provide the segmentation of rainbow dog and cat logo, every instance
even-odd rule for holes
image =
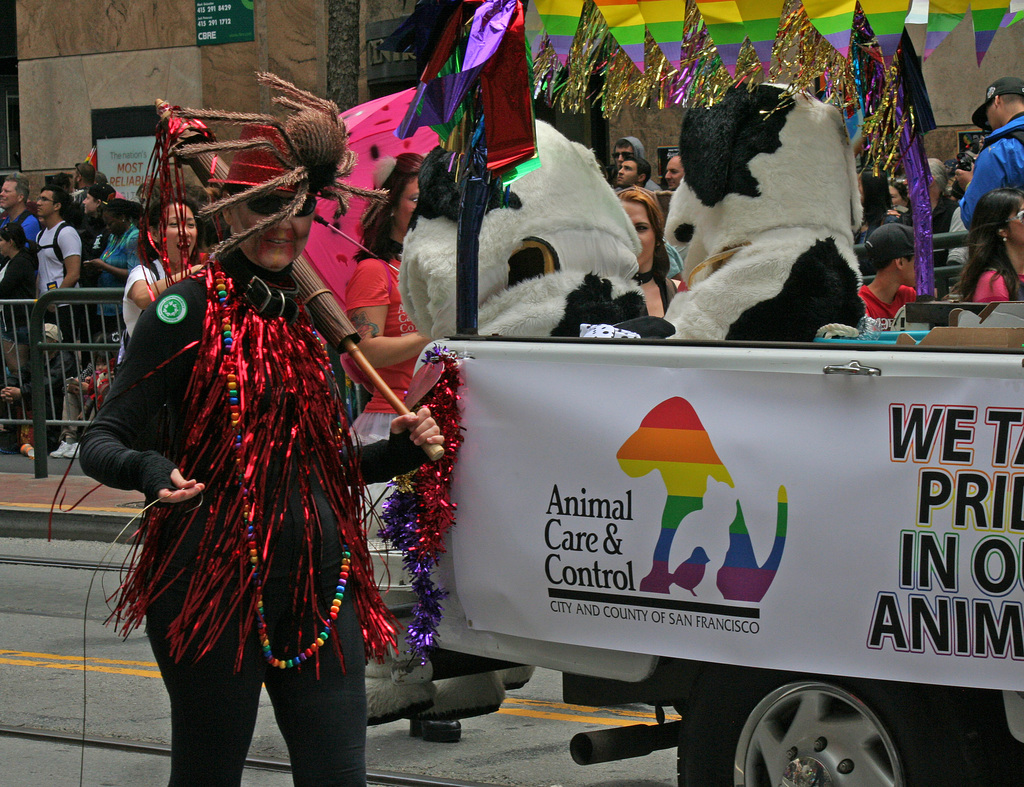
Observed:
[[[761,601],[771,587],[785,550],[788,511],[785,487],[779,487],[777,498],[777,517],[773,547],[762,563],[756,557],[739,499],[736,503],[734,518],[721,524],[728,529],[728,548],[720,566],[711,566],[707,550],[700,544],[684,543],[682,553],[690,556],[675,567],[669,563],[674,540],[686,538],[686,517],[703,509],[710,479],[735,487],[693,405],[679,396],[658,404],[643,419],[638,429],[620,447],[615,457],[624,473],[636,479],[658,470],[668,493],[661,519],[661,530],[648,568],[627,563],[625,570],[607,571],[595,561],[592,574],[597,583],[578,582],[579,570],[553,571],[553,555],[548,558],[545,571],[552,584],[550,595],[553,611],[570,612],[570,602],[629,604],[631,608],[605,616],[669,622],[702,627],[734,629],[710,616],[756,619],[760,614],[758,607],[701,601],[696,590],[708,570],[715,571],[715,584],[724,600],[752,605]],[[610,521],[604,534],[588,534],[606,555],[621,554],[618,525]],[[556,485],[549,504],[548,514],[594,516],[579,509],[571,511],[568,502],[577,498],[561,498]],[[621,501],[614,501],[610,508],[611,519],[632,520],[632,491]],[[557,548],[562,520],[552,518],[545,529],[548,548]],[[645,595],[622,595],[581,590],[580,585],[622,591],[639,591]],[[737,623],[737,630],[757,632],[757,622]],[[685,591],[672,593],[675,586]]]

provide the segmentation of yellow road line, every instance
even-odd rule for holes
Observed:
[[[592,716],[575,715],[514,708],[507,708],[503,706],[496,712],[502,714],[560,721],[564,721],[605,726],[627,726],[643,722],[641,718],[626,719]]]
[[[150,671],[96,666],[92,665],[84,666],[80,663],[76,664],[66,662],[54,663],[48,663],[43,661],[0,658],[0,664],[6,664],[14,666],[20,666],[78,671],[86,670],[91,673],[99,673],[129,675],[144,677],[160,677],[159,671]]]
[[[12,656],[24,658],[37,658],[50,660],[71,661],[82,661],[82,656],[68,656],[56,654],[16,651],[0,649],[0,656]],[[154,662],[144,661],[104,659],[93,657],[88,657],[87,660],[91,663],[95,663],[139,666],[157,669],[158,665]]]
[[[497,712],[502,714],[530,718],[608,726],[626,726],[656,719],[654,714],[640,711],[629,711],[612,708],[599,708],[548,701],[522,698],[508,698]],[[70,670],[154,678],[160,678],[157,663],[148,661],[122,660],[88,657],[84,666],[80,656],[76,656],[0,649],[0,664],[15,666]],[[599,716],[595,712],[606,714]]]
[[[506,704],[518,705],[516,704],[528,705],[538,705],[546,707],[553,707],[583,713],[593,712],[593,706],[585,706],[514,697],[505,699]],[[616,708],[604,708],[603,712],[615,715],[619,715],[645,719],[656,719],[656,715],[652,712],[646,712],[630,710],[624,710]]]

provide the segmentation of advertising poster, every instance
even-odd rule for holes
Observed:
[[[147,167],[156,139],[152,136],[111,138],[97,140],[97,170],[107,176],[109,185],[120,195],[129,198],[135,198],[137,191],[144,181]]]
[[[465,439],[452,491],[459,515],[451,540],[459,596],[471,627],[526,638],[706,661],[896,680],[1024,689],[1024,383],[1016,380],[840,376],[482,360],[467,360],[463,396]]]

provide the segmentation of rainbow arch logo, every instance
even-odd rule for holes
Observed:
[[[695,588],[702,580],[710,560],[702,546],[696,546],[686,560],[672,569],[669,565],[671,547],[684,518],[702,509],[710,478],[735,488],[733,480],[717,453],[706,430],[692,405],[682,397],[674,397],[659,404],[644,417],[639,427],[618,450],[616,457],[623,471],[630,477],[642,477],[656,470],[661,474],[668,495],[662,516],[661,531],[655,549],[650,570],[638,586],[641,591],[668,594],[675,584],[696,596]],[[788,515],[788,505],[785,486],[778,489],[776,533],[771,551],[764,563],[758,564],[739,500],[736,504],[736,514],[729,527],[729,545],[723,563],[717,570],[716,585],[726,600],[760,602],[772,584],[785,550]]]

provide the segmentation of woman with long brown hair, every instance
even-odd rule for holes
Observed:
[[[965,302],[987,302],[1020,300],[1024,290],[1024,191],[1012,188],[1001,188],[988,192],[977,202],[968,237],[968,259],[963,268],[957,290]]]
[[[654,194],[640,187],[629,187],[617,194],[641,241],[642,249],[637,259],[639,270],[637,278],[645,297],[649,316],[663,317],[677,290],[676,282],[668,277],[669,259],[664,240],[664,216]]]
[[[402,396],[409,387],[416,360],[431,338],[418,332],[402,306],[398,283],[403,243],[418,197],[418,175],[423,156],[413,153],[402,153],[397,158],[382,160],[375,175],[375,186],[387,192],[385,201],[371,206],[362,217],[362,238],[365,249],[357,255],[358,265],[347,286],[346,307],[349,317],[361,336],[360,348],[391,388]],[[363,412],[354,422],[353,429],[361,439],[379,439],[387,433],[395,412],[379,392],[373,391],[373,395]]]

